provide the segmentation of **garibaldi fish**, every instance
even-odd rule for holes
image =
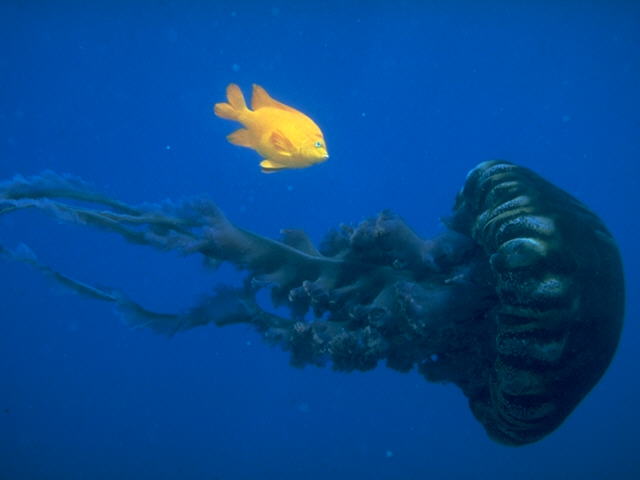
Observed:
[[[272,98],[262,87],[254,84],[250,110],[247,105],[242,92],[238,86],[232,83],[226,88],[227,102],[214,104],[214,113],[219,117],[236,121],[242,124],[244,128],[239,129],[227,136],[230,143],[254,149],[263,157],[260,165],[264,173],[271,173],[286,169],[294,169],[303,168],[326,161],[329,157],[322,132],[315,122],[301,112]]]

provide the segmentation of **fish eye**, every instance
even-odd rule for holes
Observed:
[[[318,141],[317,140],[314,144],[315,147],[317,148],[321,148],[322,146],[322,142]]]

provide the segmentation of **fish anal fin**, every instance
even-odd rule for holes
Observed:
[[[279,130],[274,130],[271,134],[269,138],[270,142],[277,151],[282,155],[291,156],[295,149],[295,148],[291,141]]]
[[[235,131],[227,136],[227,140],[231,143],[235,145],[246,147],[253,148],[253,144],[252,140],[250,136],[249,130],[242,128]]]
[[[274,99],[268,94],[264,88],[254,83],[253,85],[251,104],[253,111],[262,108],[269,107],[299,113],[297,110],[282,103]]]
[[[279,171],[287,168],[286,166],[270,160],[266,159],[260,162],[260,166],[262,170],[262,173],[268,174],[275,173]]]

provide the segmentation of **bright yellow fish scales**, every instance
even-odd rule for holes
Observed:
[[[227,136],[230,143],[254,149],[263,157],[260,165],[264,173],[272,173],[280,170],[303,168],[326,161],[329,157],[322,132],[318,126],[305,114],[272,98],[262,87],[254,84],[250,110],[247,106],[243,94],[239,87],[232,83],[226,88],[227,102],[214,104],[214,113],[219,117],[240,122],[244,127]]]

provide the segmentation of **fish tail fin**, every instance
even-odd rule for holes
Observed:
[[[243,94],[238,85],[232,83],[228,85],[226,92],[227,96],[227,102],[214,104],[214,113],[218,116],[222,118],[238,121],[241,115],[248,111],[248,109]]]

